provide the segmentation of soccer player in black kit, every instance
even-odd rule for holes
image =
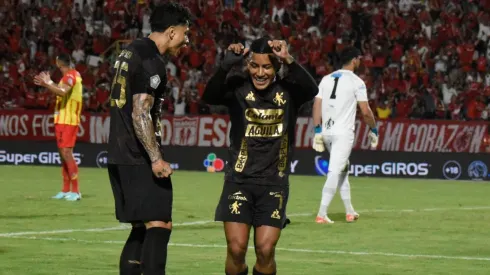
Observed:
[[[168,244],[172,227],[172,204],[173,196],[171,178],[172,170],[168,162],[163,160],[163,153],[160,147],[161,138],[160,112],[167,81],[164,54],[177,55],[180,49],[188,43],[189,22],[191,15],[187,9],[176,3],[168,3],[154,8],[150,20],[152,32],[147,38],[137,39],[121,52],[115,62],[114,68],[115,72],[112,84],[110,101],[111,105],[110,110],[111,122],[110,126],[108,170],[115,201],[116,217],[120,222],[132,223],[132,229],[120,257],[120,274],[127,275],[146,274],[144,275],[165,274]]]
[[[225,173],[225,182],[215,216],[215,221],[223,221],[227,244],[227,253],[225,273],[231,275],[239,275],[248,274],[248,267],[245,260],[251,226],[254,228],[256,261],[252,274],[276,274],[275,248],[286,219],[286,208],[289,192],[288,168],[292,155],[297,115],[299,109],[302,104],[313,99],[318,92],[317,84],[311,75],[297,63],[289,53],[286,41],[270,40],[266,37],[254,41],[249,50],[240,44],[231,44],[218,70],[208,83],[202,98],[207,104],[228,106],[231,123],[229,158]],[[248,73],[244,75],[227,75],[231,68],[246,59]],[[287,67],[287,74],[282,78],[277,74],[282,65]]]

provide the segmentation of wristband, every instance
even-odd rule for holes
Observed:
[[[318,125],[313,129],[315,130],[315,134],[320,134],[322,131],[322,129],[320,125]]]
[[[50,85],[54,84],[55,83],[51,80],[50,79],[47,83]]]
[[[371,131],[376,135],[378,135],[378,131],[377,128],[371,128]]]

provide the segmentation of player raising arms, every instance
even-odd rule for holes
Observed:
[[[245,260],[251,226],[254,226],[256,262],[252,274],[276,274],[275,251],[285,220],[285,214],[289,191],[288,168],[292,155],[297,114],[301,105],[314,98],[318,90],[317,85],[311,75],[297,63],[289,53],[285,41],[272,40],[261,38],[253,42],[249,50],[240,44],[233,44],[229,46],[220,67],[207,84],[203,97],[206,103],[214,105],[224,105],[228,107],[231,122],[229,159],[226,169],[224,187],[216,210],[215,221],[224,221],[224,229],[227,243],[226,274],[248,274],[248,267]],[[233,65],[241,63],[250,50],[250,55],[246,60],[248,73],[244,76],[237,75],[226,77]],[[288,75],[280,79],[278,72],[282,65],[288,68]]]
[[[52,198],[56,199],[65,199],[69,201],[77,201],[81,199],[81,194],[79,190],[78,177],[78,167],[73,155],[73,149],[75,145],[82,106],[82,79],[79,73],[74,69],[69,55],[61,54],[56,59],[56,65],[64,75],[58,85],[52,81],[48,72],[42,72],[34,78],[34,83],[47,89],[56,95],[56,101],[54,119],[56,139],[62,163],[63,186],[61,191]]]
[[[361,52],[356,47],[347,47],[340,53],[340,60],[343,68],[323,77],[319,87],[319,91],[315,99],[313,109],[313,120],[315,127],[315,133],[313,143],[313,149],[322,153],[327,146],[330,156],[327,179],[323,188],[320,208],[316,219],[316,223],[334,223],[327,217],[327,210],[338,188],[346,210],[346,222],[352,222],[358,219],[359,215],[354,209],[351,203],[350,185],[348,178],[349,158],[354,141],[355,129],[356,105],[358,104],[365,121],[371,129],[369,136],[371,141],[371,147],[376,147],[378,142],[378,136],[375,119],[368,103],[366,88],[364,81],[353,72],[360,66],[361,58]]]
[[[189,42],[187,34],[189,30],[190,12],[181,5],[174,3],[167,3],[160,6],[155,7],[150,17],[151,33],[149,37],[135,40],[116,59],[114,67],[115,73],[112,84],[110,102],[110,114],[111,118],[109,142],[108,170],[115,201],[116,218],[121,222],[132,224],[132,229],[120,256],[120,274],[129,275],[137,274],[154,275],[165,274],[167,255],[167,249],[172,227],[172,207],[173,195],[171,179],[172,170],[169,163],[163,160],[163,155],[160,147],[161,135],[160,112],[166,90],[166,63],[162,55],[166,54],[177,55],[182,47]]]

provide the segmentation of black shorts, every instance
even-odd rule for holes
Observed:
[[[232,222],[244,223],[256,227],[265,225],[280,228],[282,229],[286,219],[286,208],[288,200],[289,190],[289,186],[274,186],[246,184],[241,184],[225,181],[222,193],[215,214],[215,221]]]
[[[128,223],[132,223],[154,221],[161,221],[168,222],[172,221],[172,209],[173,195],[171,178],[158,178],[154,177],[151,166],[147,164],[137,165],[121,165],[109,164],[108,167],[109,176],[114,196],[116,217],[121,222]]]

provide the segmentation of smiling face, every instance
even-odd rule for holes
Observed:
[[[252,79],[254,85],[257,90],[263,90],[267,88],[274,80],[276,75],[276,71],[272,62],[269,54],[261,54],[253,53],[247,65],[248,70]]]

